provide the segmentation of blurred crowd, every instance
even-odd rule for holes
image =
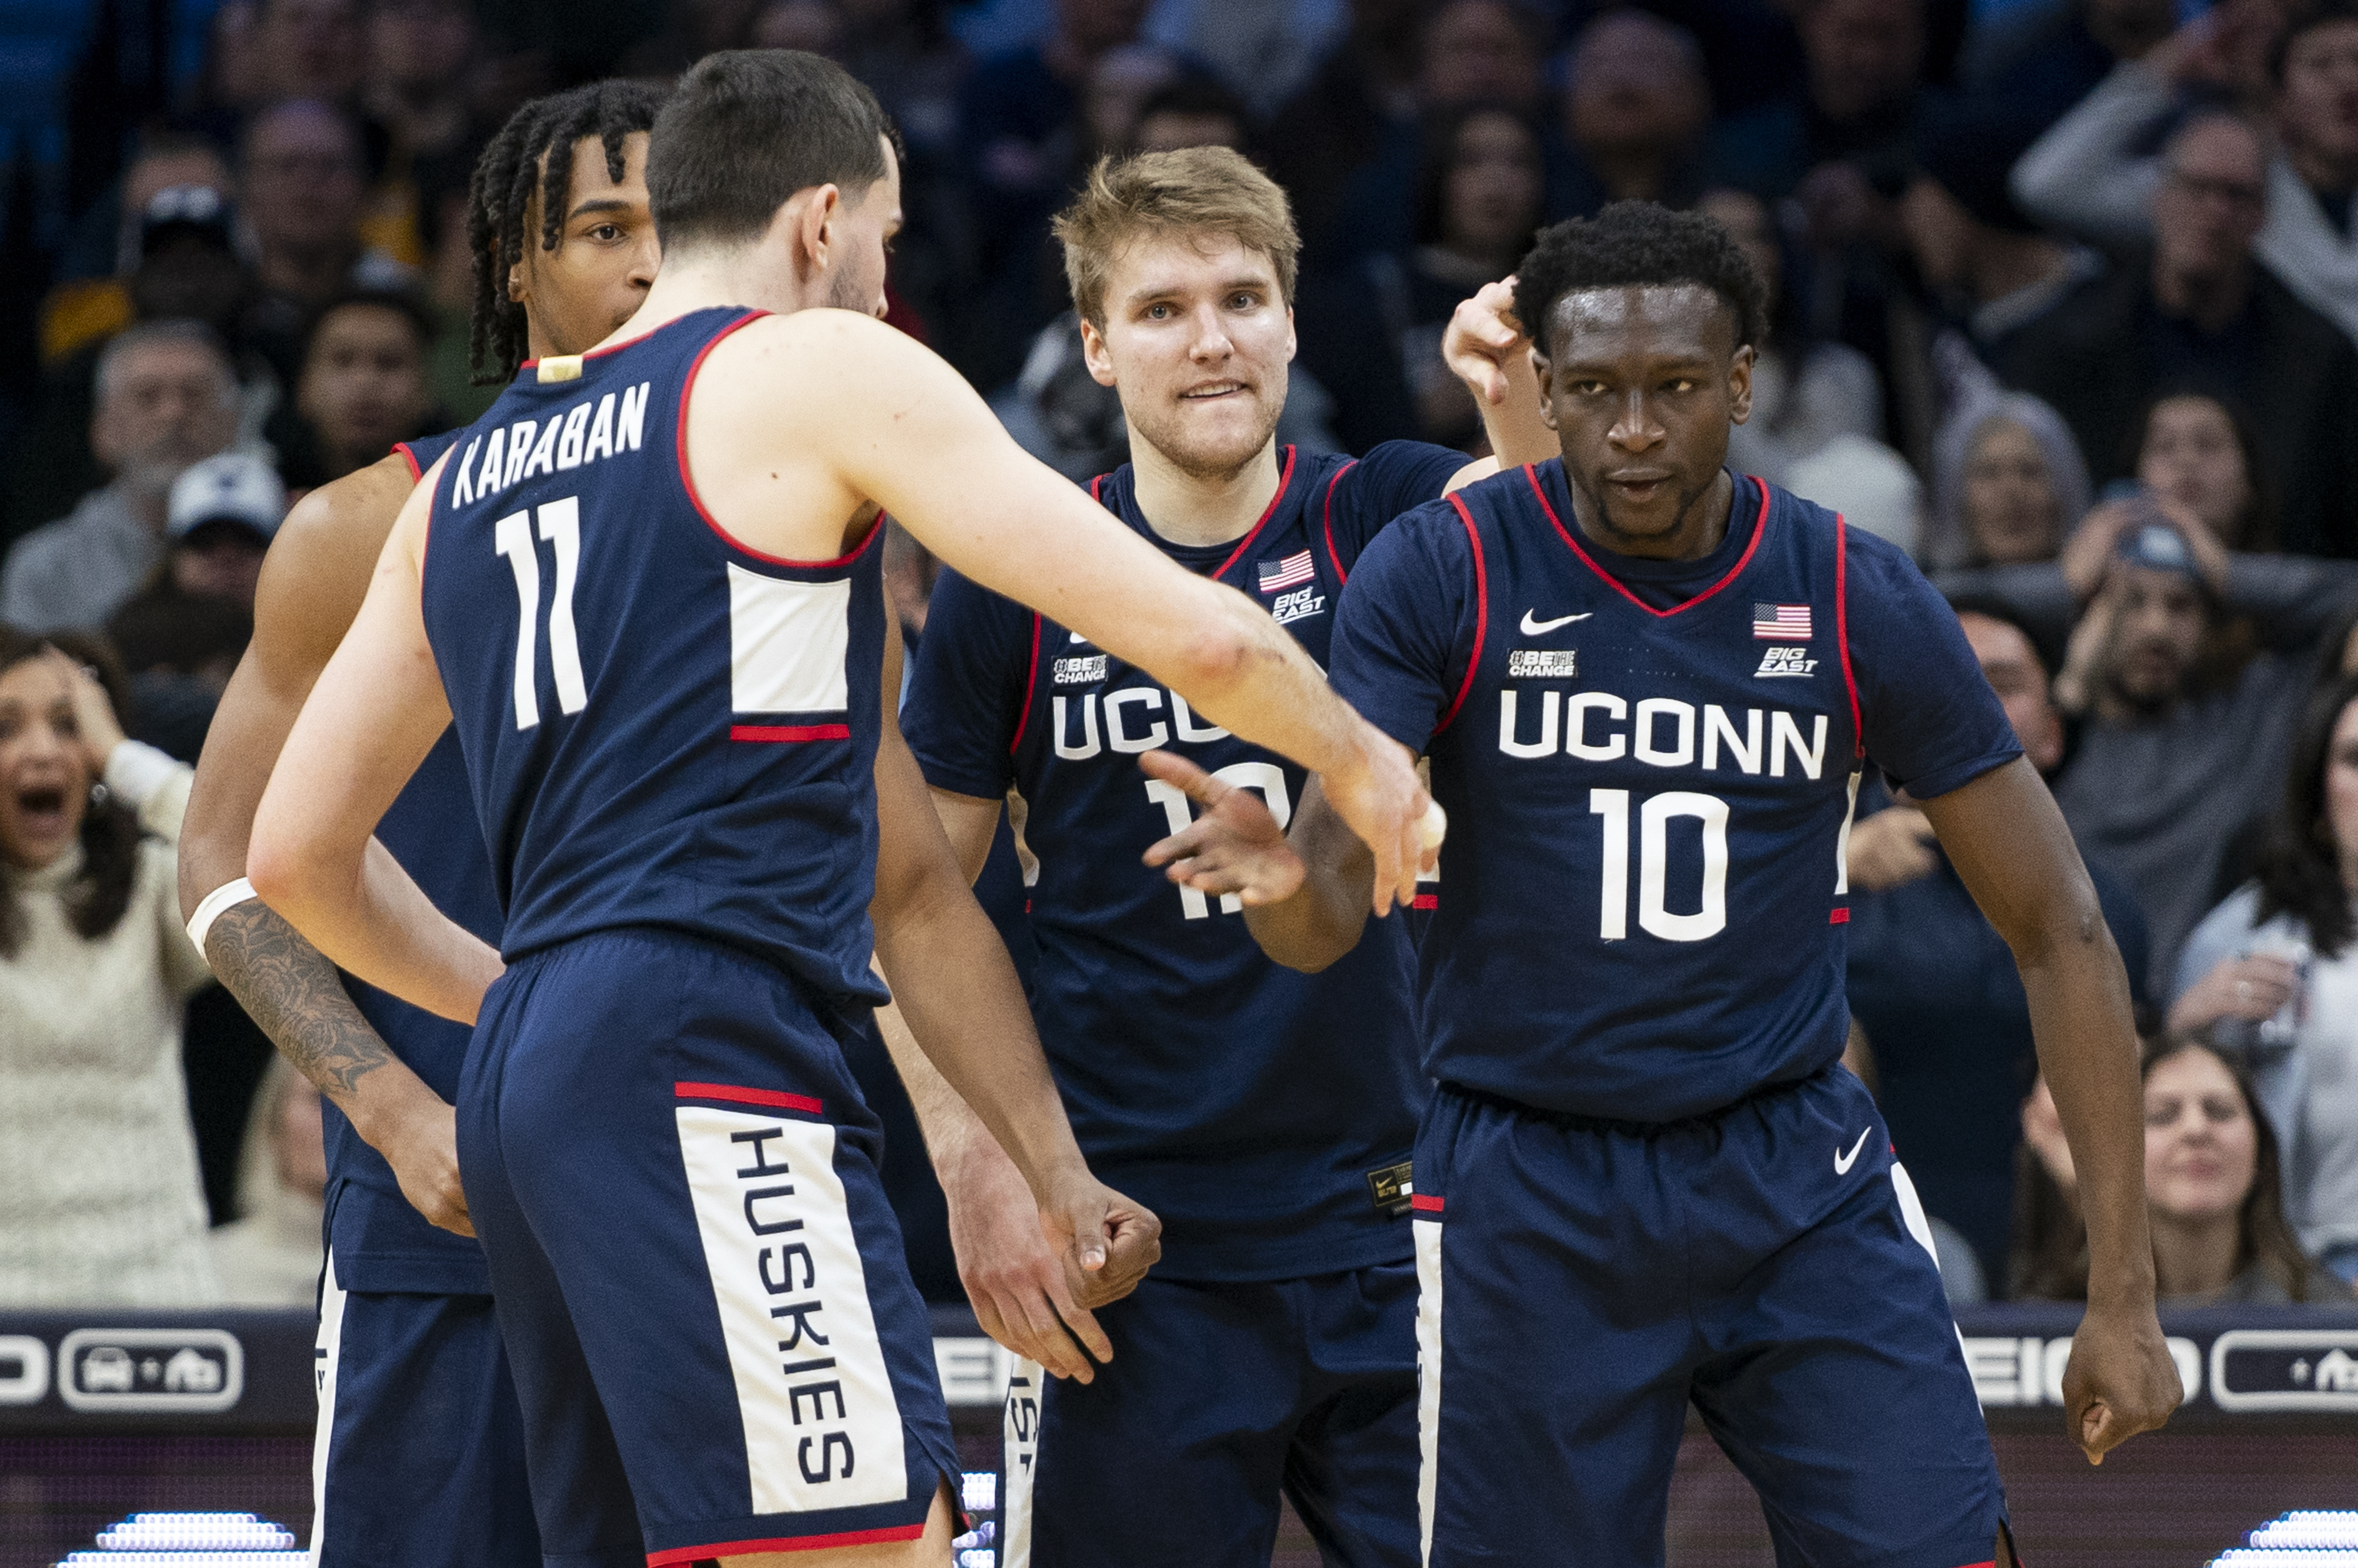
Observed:
[[[1771,287],[1775,318],[1730,459],[1909,548],[1948,595],[2094,874],[2149,1044],[2143,1075],[2157,1266],[2169,1301],[2346,1301],[2358,1266],[2358,13],[2353,0],[222,0],[200,74],[73,151],[110,176],[49,254],[31,364],[0,380],[0,1303],[309,1301],[323,1182],[317,1098],[206,975],[178,925],[170,847],[211,712],[249,639],[258,571],[292,497],[481,411],[498,391],[470,379],[467,178],[484,142],[526,98],[605,74],[665,81],[712,49],[790,46],[835,57],[878,91],[908,142],[891,319],[948,356],[1029,449],[1078,480],[1126,459],[1120,402],[1088,374],[1048,222],[1100,155],[1220,143],[1244,150],[1288,189],[1305,240],[1285,442],[1354,452],[1401,437],[1482,449],[1476,409],[1439,353],[1455,304],[1514,267],[1539,228],[1628,197],[1702,209],[1729,226]],[[1908,799],[1870,785],[1851,839],[1851,1065],[1874,1086],[1931,1217],[1955,1301],[2084,1292],[2071,1160],[2037,1070],[2015,965]],[[896,605],[921,635],[928,562],[903,538],[890,557]],[[912,1196],[912,1247],[933,1247],[940,1200]]]

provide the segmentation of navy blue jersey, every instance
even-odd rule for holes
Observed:
[[[666,927],[747,952],[786,969],[820,997],[883,1000],[869,968],[876,830],[872,764],[879,734],[883,617],[876,526],[845,557],[810,563],[769,557],[732,540],[702,507],[685,463],[685,403],[709,347],[761,313],[717,308],[690,314],[631,341],[564,363],[570,379],[521,375],[467,436],[438,481],[424,561],[424,619],[451,708],[505,922],[502,954],[514,959],[597,931],[633,925]]]
[[[1949,792],[2020,752],[1947,605],[1898,549],[1781,491],[1739,480],[1725,542],[1702,562],[1648,561],[1606,553],[1580,536],[1559,461],[1494,477],[1402,519],[1373,546],[1343,601],[1330,672],[1336,689],[1389,734],[1431,757],[1433,791],[1451,816],[1437,900],[1420,953],[1420,1016],[1427,1068],[1435,1078],[1542,1108],[1629,1121],[1671,1121],[1725,1107],[1768,1085],[1797,1081],[1838,1058],[1846,1037],[1844,846],[1862,765],[1869,760],[1924,798]]]
[[[1153,1208],[1163,1222],[1162,1275],[1240,1281],[1299,1277],[1405,1259],[1411,1239],[1391,1216],[1398,1180],[1377,1175],[1409,1159],[1422,1091],[1411,1033],[1410,960],[1404,920],[1379,923],[1352,954],[1317,977],[1285,969],[1262,956],[1234,902],[1180,889],[1140,860],[1144,849],[1190,819],[1185,796],[1139,771],[1139,753],[1168,748],[1235,784],[1258,788],[1283,823],[1305,783],[1303,770],[1210,724],[1146,674],[1017,604],[946,571],[936,587],[902,725],[931,784],[983,799],[1007,795],[1035,870],[1029,900],[1037,956],[1031,996],[1039,1030],[1081,1146],[1100,1177]],[[1174,560],[1252,594],[1323,665],[1344,580],[1367,544],[1392,516],[1436,495],[1466,459],[1444,449],[1396,442],[1358,461],[1283,450],[1281,489],[1245,538],[1212,548],[1174,546],[1153,533],[1138,508],[1127,466],[1091,486],[1101,503]]]
[[[323,1131],[332,1189],[329,1239],[342,1288],[368,1292],[486,1293],[488,1275],[478,1242],[431,1226],[403,1195],[391,1167],[331,1102],[322,1101]],[[447,730],[378,826],[376,836],[441,911],[487,942],[498,942],[502,919],[480,835],[450,831],[451,823],[467,821],[474,810],[455,735]],[[425,1011],[347,975],[343,981],[356,1006],[395,1054],[446,1101],[455,1100],[459,1075],[471,1033],[468,1027]],[[416,479],[433,464],[454,438],[436,435],[395,445]]]

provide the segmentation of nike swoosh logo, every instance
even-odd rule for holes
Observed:
[[[1587,619],[1595,612],[1585,612],[1563,616],[1542,622],[1534,621],[1534,611],[1527,610],[1520,622],[1520,629],[1526,635],[1540,635],[1566,624]]]
[[[1833,1163],[1836,1175],[1846,1174],[1855,1163],[1862,1149],[1869,1130],[1863,1130],[1847,1154],[1836,1153]]]
[[[1074,645],[1084,646],[1087,645],[1087,640],[1076,631],[1069,633],[1070,643]]]

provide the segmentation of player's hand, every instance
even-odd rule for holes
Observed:
[[[2149,1301],[2133,1308],[2089,1308],[2076,1335],[2062,1384],[2069,1430],[2093,1465],[2102,1463],[2104,1454],[2136,1433],[2161,1428],[2184,1397],[2182,1384]]]
[[[1322,786],[1329,805],[1373,854],[1375,863],[1372,907],[1377,917],[1386,916],[1395,903],[1406,907],[1413,902],[1418,872],[1436,867],[1441,838],[1437,810],[1418,778],[1408,749],[1361,720],[1361,764],[1349,772],[1321,774]]]
[[[126,739],[107,692],[93,672],[53,645],[43,652],[42,658],[67,684],[79,737],[92,777],[102,776],[114,748]]]
[[[1306,869],[1258,790],[1233,786],[1177,754],[1157,751],[1142,754],[1139,763],[1149,775],[1177,787],[1202,809],[1188,827],[1151,846],[1142,858],[1147,865],[1164,868],[1170,881],[1208,894],[1235,895],[1249,908],[1281,903],[1300,889]]]
[[[1854,825],[1845,855],[1850,884],[1855,892],[1880,892],[1920,879],[1935,870],[1934,831],[1922,812],[1911,806],[1893,806]]]
[[[996,1145],[984,1139],[943,1176],[951,1238],[962,1284],[986,1334],[1013,1353],[1036,1362],[1051,1375],[1088,1382],[1094,1375],[1090,1358],[1110,1360],[1112,1347],[1074,1284],[1085,1279],[1092,1291],[1115,1283],[1106,1277],[1113,1264],[1088,1276],[1050,1243],[1043,1213],[1016,1167]],[[1143,1272],[1133,1242],[1118,1260],[1128,1281],[1088,1303],[1097,1306],[1128,1292]]]
[[[1130,1293],[1160,1256],[1160,1220],[1150,1210],[1100,1183],[1077,1162],[1068,1173],[1052,1178],[1039,1209],[1039,1223],[1048,1241],[1065,1263],[1065,1282],[1076,1306],[1085,1309],[1103,1305]],[[1110,1358],[1109,1344],[1101,1352],[1091,1346],[1100,1360]]]
[[[2168,1012],[2168,1026],[2171,1032],[2200,1033],[2227,1016],[2255,1022],[2274,1017],[2294,996],[2299,984],[2299,972],[2291,962],[2279,955],[2258,953],[2220,961],[2184,993]]]
[[[460,1180],[456,1149],[454,1108],[429,1092],[421,1092],[392,1119],[371,1130],[378,1133],[374,1145],[392,1168],[405,1197],[430,1224],[459,1235],[472,1237],[474,1233]]]
[[[1510,367],[1514,360],[1528,353],[1531,344],[1513,311],[1516,277],[1512,276],[1488,284],[1456,307],[1444,331],[1441,353],[1449,369],[1481,399],[1495,406],[1505,403],[1510,392]]]

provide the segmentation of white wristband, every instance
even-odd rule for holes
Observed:
[[[188,931],[191,941],[200,955],[206,952],[205,943],[211,925],[220,915],[237,904],[258,897],[255,890],[248,879],[242,877],[214,890],[202,900],[188,923]]]
[[[109,792],[135,812],[145,806],[174,776],[182,765],[163,751],[139,741],[124,740],[111,750],[103,772],[103,780]]]

